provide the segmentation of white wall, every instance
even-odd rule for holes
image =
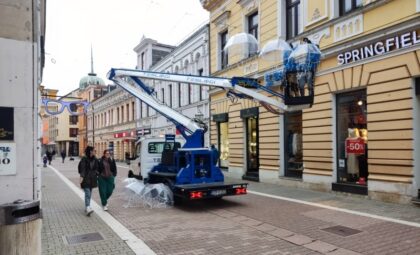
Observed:
[[[26,199],[31,200],[40,198],[40,170],[39,166],[41,150],[40,142],[41,132],[39,122],[41,121],[38,114],[38,103],[39,97],[38,86],[40,82],[40,62],[39,41],[36,36],[34,40],[32,35],[39,36],[39,11],[32,12],[32,3],[38,4],[38,1],[22,0],[16,0],[13,5],[7,4],[11,1],[0,0],[0,107],[14,107],[14,140],[6,142],[16,143],[16,175],[0,176],[0,204],[11,202],[17,199]],[[24,26],[29,23],[29,27]]]

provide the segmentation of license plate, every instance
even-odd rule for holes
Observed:
[[[219,196],[224,195],[226,194],[226,190],[213,190],[212,192],[211,190],[211,195],[214,196]]]

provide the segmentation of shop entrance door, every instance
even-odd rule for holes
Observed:
[[[337,152],[337,183],[333,183],[332,190],[341,191],[367,195],[368,166],[367,162],[368,156],[368,141],[367,118],[366,95],[366,90],[357,91],[339,94],[337,96],[336,114],[337,114],[336,134]]]
[[[228,122],[217,122],[218,134],[218,149],[220,154],[219,161],[219,167],[223,170],[227,170],[229,165],[229,152],[228,129]]]
[[[302,138],[302,111],[298,111],[296,112],[286,113],[285,116],[284,150],[285,170],[285,176],[290,177],[298,178],[302,178],[303,168],[303,161]]]
[[[246,127],[246,153],[247,167],[246,176],[249,177],[259,179],[259,138],[258,121],[258,117],[254,117],[250,117],[245,119]]]

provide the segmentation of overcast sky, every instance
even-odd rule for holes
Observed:
[[[136,53],[132,50],[140,41],[143,35],[164,44],[177,45],[196,29],[208,21],[209,13],[201,7],[200,0],[68,0],[53,0],[47,1],[46,40],[46,61],[43,80],[43,86],[59,90],[59,95],[63,95],[79,87],[79,80],[90,72],[90,46],[93,45],[94,67],[95,73],[107,83],[106,74],[111,67],[136,68]]]

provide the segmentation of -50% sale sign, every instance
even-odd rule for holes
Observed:
[[[361,155],[365,154],[365,143],[363,139],[346,139],[345,143],[346,149],[346,153],[349,154],[356,154]]]
[[[0,175],[15,175],[16,173],[16,145],[13,143],[0,143]]]

